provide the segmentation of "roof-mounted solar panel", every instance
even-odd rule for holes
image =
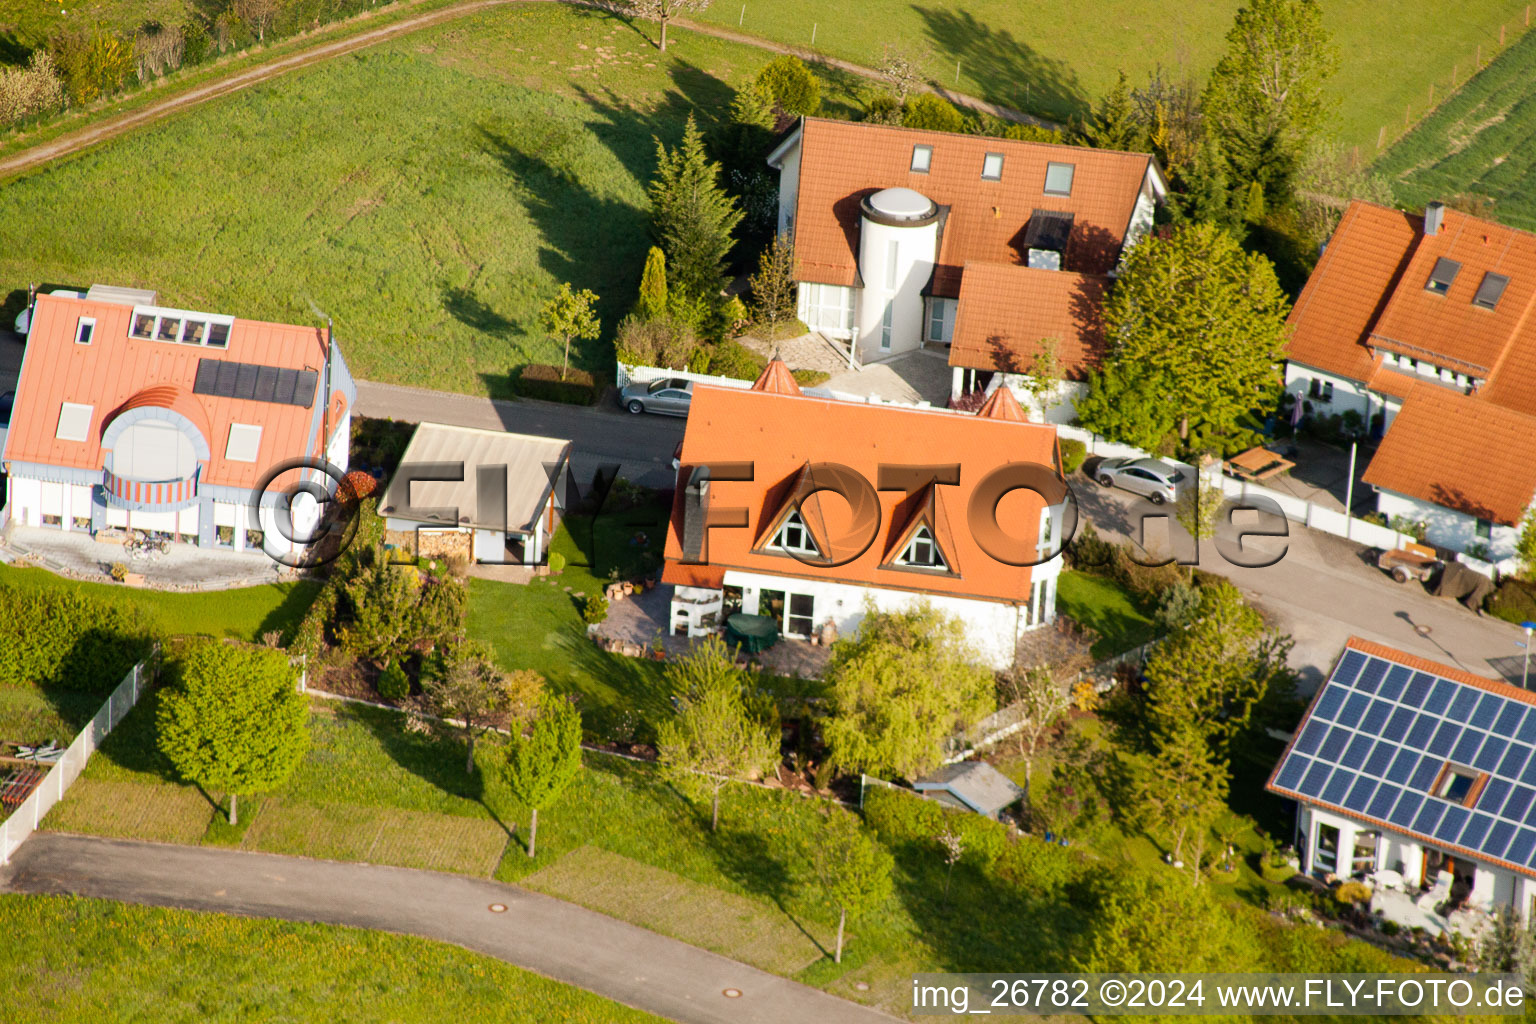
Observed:
[[[1389,671],[1377,691],[1377,696],[1382,699],[1394,701],[1398,700],[1405,686],[1412,675],[1412,671],[1405,666],[1393,665]]]
[[[308,408],[313,404],[319,374],[312,370],[299,370],[208,358],[199,361],[194,384],[194,393],[217,397],[256,401],[272,404],[295,405]]]

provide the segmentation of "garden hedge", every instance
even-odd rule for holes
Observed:
[[[1526,621],[1536,620],[1536,586],[1513,577],[1505,577],[1496,590],[1486,601],[1485,610],[1492,616],[1517,624]]]
[[[522,397],[575,405],[594,405],[598,395],[598,387],[595,379],[591,373],[573,368],[566,371],[564,380],[561,379],[561,368],[546,364],[526,364],[521,370],[515,381],[515,390]]]
[[[1087,458],[1087,447],[1085,443],[1077,439],[1067,438],[1059,441],[1062,466],[1063,473],[1069,475],[1077,471]]]
[[[122,604],[98,599],[75,589],[24,590],[0,584],[0,687],[50,686],[83,692],[106,694],[113,690],[132,666],[149,653],[154,637],[139,614]]]

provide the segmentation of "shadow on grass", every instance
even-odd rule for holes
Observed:
[[[292,584],[279,605],[264,617],[251,640],[258,641],[268,632],[281,631],[285,640],[291,639],[298,625],[313,603],[323,586],[321,580],[303,579]]]
[[[774,844],[757,832],[723,826],[709,838],[708,848],[721,872],[749,893],[770,900],[778,909],[825,958],[833,954],[802,922],[803,897],[800,893],[806,881],[792,866],[800,859],[791,844]],[[708,804],[705,805],[702,828],[708,830]]]
[[[580,708],[587,731],[607,737],[616,735],[614,730],[633,726],[635,742],[654,742],[656,725],[674,714],[671,689],[666,679],[664,663],[628,657],[602,650],[588,639],[582,626],[574,625],[559,635],[558,645],[569,661],[574,682],[581,692]],[[626,712],[633,718],[628,724],[623,721]]]

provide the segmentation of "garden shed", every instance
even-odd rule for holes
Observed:
[[[996,819],[1001,811],[1021,799],[1025,791],[985,761],[963,761],[945,766],[916,781],[913,787],[923,796],[955,808],[977,813]]]

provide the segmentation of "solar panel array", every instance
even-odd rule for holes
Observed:
[[[1458,846],[1486,857],[1536,869],[1536,713],[1532,704],[1347,648],[1273,778],[1273,787],[1303,798],[1330,804],[1419,836],[1431,843]],[[1471,807],[1431,795],[1431,788],[1448,763],[1489,776]]]
[[[194,383],[194,394],[294,405],[307,408],[313,403],[319,375],[313,370],[298,370],[208,358],[202,358],[199,363]]]

